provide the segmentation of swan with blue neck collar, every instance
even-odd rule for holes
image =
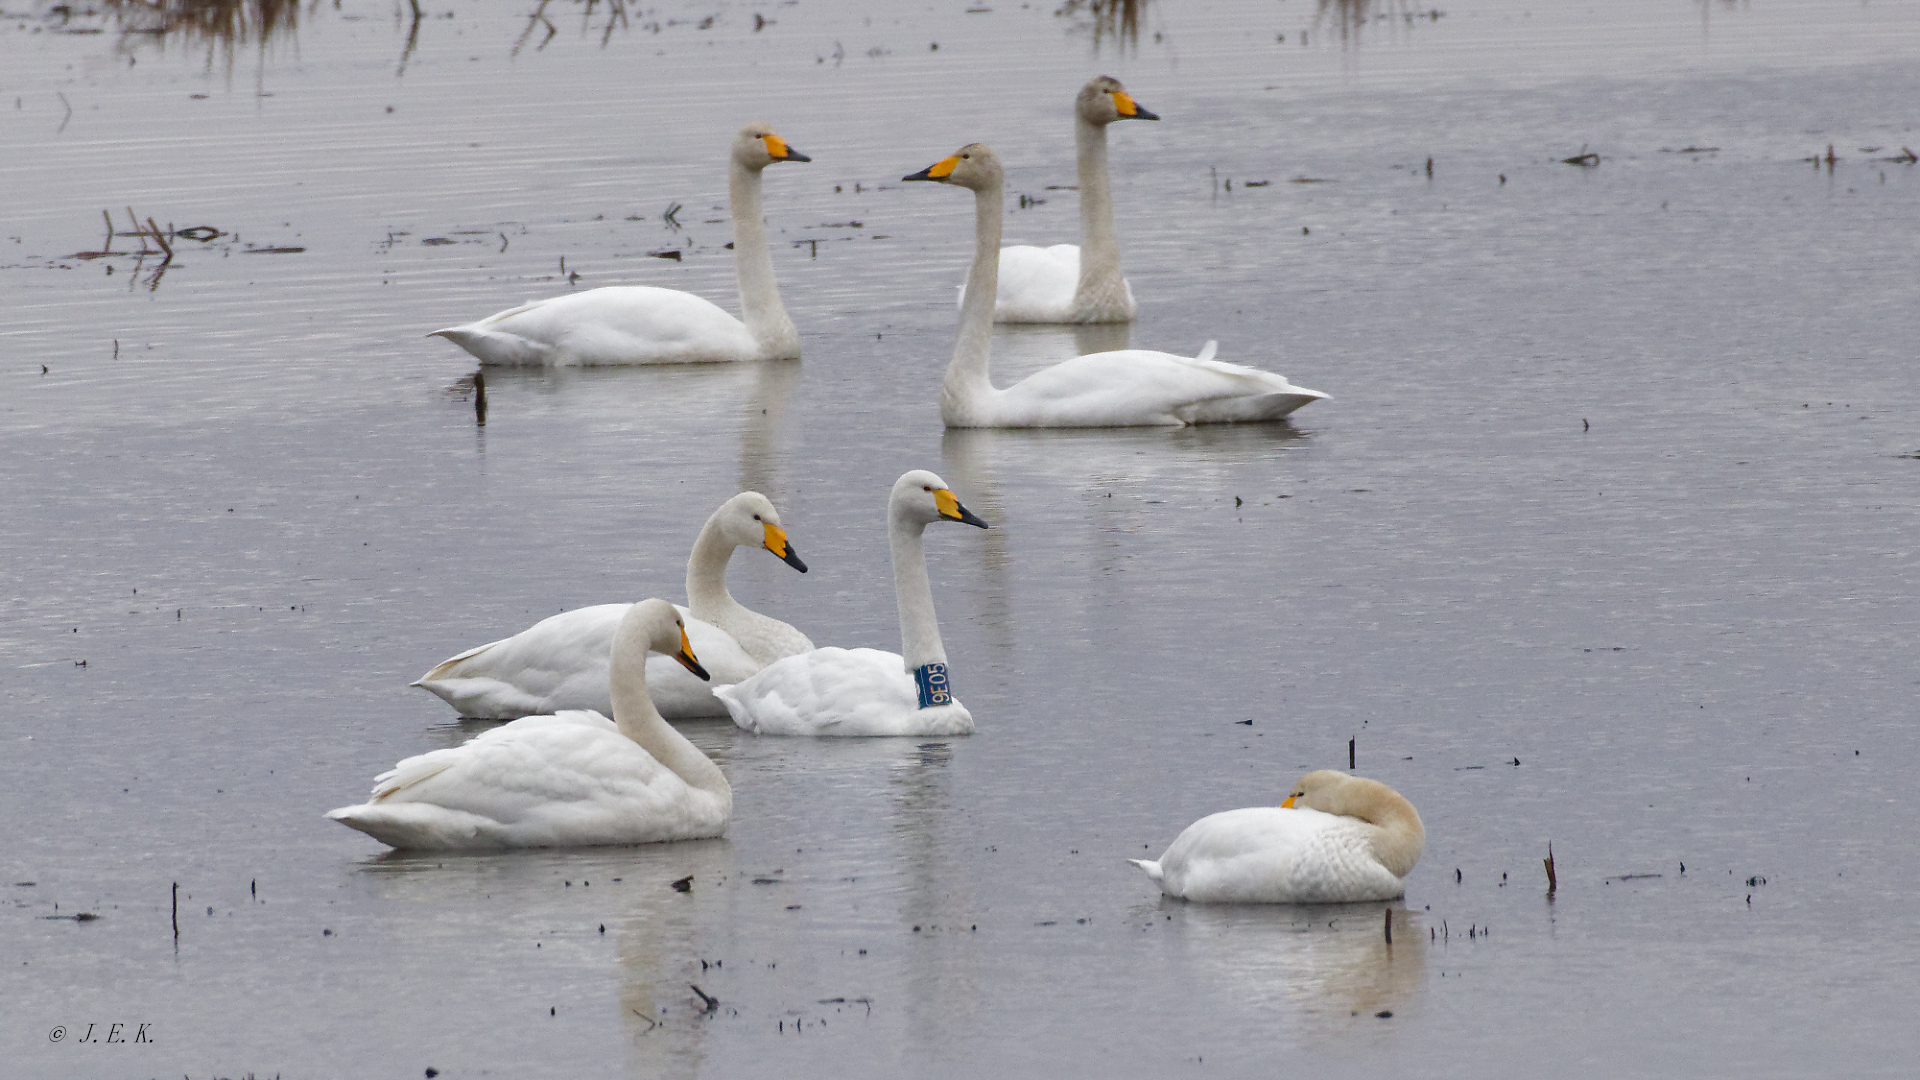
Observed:
[[[756,734],[831,737],[965,735],[974,732],[973,717],[954,694],[934,606],[921,535],[928,524],[949,520],[987,529],[987,523],[965,508],[944,481],[930,471],[918,470],[904,474],[894,485],[889,500],[888,529],[904,652],[826,647],[779,660],[739,683],[713,688],[739,727]]]

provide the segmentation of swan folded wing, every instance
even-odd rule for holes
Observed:
[[[742,683],[715,689],[738,726],[756,734],[771,735],[864,737],[871,736],[965,734],[973,730],[971,717],[960,703],[925,710],[918,708],[918,693],[900,655],[880,650],[827,647],[777,661]]]
[[[1201,902],[1323,903],[1389,899],[1404,894],[1404,884],[1375,860],[1370,845],[1373,827],[1360,821],[1304,808],[1257,807],[1223,812],[1199,820],[1182,833],[1159,862],[1166,872],[1163,887],[1168,893]]]
[[[520,339],[546,348],[545,363],[593,366],[656,362],[693,362],[757,357],[760,348],[742,322],[711,302],[690,293],[648,286],[612,286],[540,300],[490,317],[470,326],[473,330]]]
[[[613,637],[630,604],[607,604],[558,613],[513,636],[463,652],[435,667],[414,684],[435,693],[466,717],[510,719],[577,707],[611,712],[608,684],[609,658]]]
[[[591,711],[569,711],[550,716],[528,717],[485,733],[463,745],[409,758],[383,777],[368,805],[338,809],[329,815],[397,847],[482,848],[508,846],[626,844],[717,835],[725,820],[715,804],[626,737],[605,717]]]
[[[1191,421],[1184,413],[1206,404],[1300,392],[1280,376],[1253,367],[1146,350],[1123,350],[1083,355],[1046,368],[999,393],[994,407],[1016,426],[1125,426],[1158,424],[1181,425]]]

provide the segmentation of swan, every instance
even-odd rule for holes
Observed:
[[[713,691],[740,727],[759,735],[834,736],[964,735],[975,730],[970,713],[952,694],[923,549],[923,528],[936,521],[957,521],[984,529],[989,525],[965,508],[942,479],[929,471],[914,470],[896,480],[889,499],[888,529],[904,655],[873,649],[820,648],[776,661],[738,684],[718,686]]]
[[[761,209],[761,170],[773,162],[812,160],[792,149],[764,122],[744,126],[732,142],[729,175],[735,262],[744,323],[706,299],[681,291],[648,286],[610,286],[530,302],[467,324],[438,330],[429,335],[447,338],[488,365],[608,365],[787,359],[800,357],[800,338],[779,297]]]
[[[1000,248],[994,321],[1006,323],[1110,323],[1132,321],[1137,307],[1129,284],[1122,275],[1113,218],[1107,156],[1107,124],[1126,119],[1159,120],[1159,116],[1139,106],[1119,81],[1105,75],[1093,78],[1081,88],[1074,103],[1074,124],[1082,245],[1063,244],[1046,247],[1012,245]]]
[[[1158,861],[1132,860],[1170,896],[1206,903],[1331,903],[1396,899],[1404,894],[1404,879],[1423,853],[1424,829],[1417,811],[1404,797],[1383,783],[1332,770],[1317,770],[1302,776],[1280,807],[1254,807],[1215,813],[1192,824],[1179,835]]]
[[[610,712],[609,679],[610,647],[630,604],[602,604],[556,614],[511,637],[466,650],[435,667],[411,685],[429,690],[467,717],[506,719],[576,709]],[[735,547],[763,547],[803,573],[808,569],[796,554],[769,499],[756,492],[743,492],[727,500],[706,520],[689,557],[686,578],[689,607],[680,609],[695,647],[716,676],[729,682],[745,678],[775,659],[813,649],[812,641],[794,627],[753,611],[736,602],[725,587],[724,572]],[[662,657],[648,662],[655,704],[670,719],[728,715],[706,686]]]
[[[1002,390],[992,385],[989,370],[992,318],[1002,221],[1003,170],[997,156],[984,144],[972,144],[919,173],[902,178],[955,184],[976,193],[976,252],[961,310],[958,338],[942,387],[941,412],[946,427],[1081,427],[1167,425],[1274,420],[1327,395],[1291,385],[1284,377],[1263,370],[1212,360],[1216,344],[1209,342],[1197,359],[1139,348],[1082,355],[1044,369]]]
[[[650,843],[721,836],[733,809],[731,788],[718,766],[664,721],[650,699],[646,672],[648,649],[666,654],[701,678],[708,677],[693,653],[680,614],[665,600],[651,599],[629,606],[612,645],[613,720],[590,710],[527,717],[482,734],[464,744],[408,758],[379,777],[367,803],[332,810],[327,816],[396,848],[443,850]]]

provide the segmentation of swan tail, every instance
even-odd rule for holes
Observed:
[[[1212,360],[1215,356],[1217,352],[1218,344],[1217,340],[1209,339],[1204,345],[1195,359],[1203,362]]]
[[[459,677],[457,666],[502,643],[495,641],[471,648],[447,659],[409,685],[416,687],[424,686],[428,683],[450,678]]]
[[[1146,873],[1151,880],[1160,883],[1163,879],[1163,869],[1158,861],[1149,860],[1129,859],[1128,861]]]
[[[439,329],[426,336],[444,337],[484,363],[507,365],[543,365],[551,362],[553,349],[549,345],[513,334],[479,327],[475,324]]]
[[[443,772],[454,764],[456,757],[449,749],[418,755],[405,759],[389,771],[378,776],[369,799],[369,805],[385,801],[407,789],[418,785]]]

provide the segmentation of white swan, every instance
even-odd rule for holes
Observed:
[[[966,187],[976,193],[976,252],[960,314],[958,339],[943,381],[941,411],[946,427],[1080,427],[1165,425],[1274,420],[1327,395],[1291,385],[1284,377],[1252,367],[1215,361],[1211,341],[1197,358],[1136,349],[1087,354],[1050,366],[1002,390],[992,385],[989,371],[992,319],[1002,221],[1003,170],[994,152],[983,144],[974,144],[904,180],[929,180]]]
[[[1396,899],[1404,894],[1404,879],[1423,853],[1424,829],[1416,809],[1385,783],[1320,769],[1303,776],[1280,807],[1254,807],[1213,814],[1192,824],[1178,836],[1158,861],[1132,860],[1170,896],[1208,903],[1325,903]]]
[[[573,709],[610,710],[609,672],[611,644],[630,604],[604,604],[558,613],[511,637],[464,651],[435,667],[413,684],[431,691],[467,717],[509,719]],[[718,680],[731,682],[746,678],[770,661],[814,648],[810,640],[794,627],[746,608],[733,599],[725,586],[724,571],[735,547],[763,547],[803,573],[808,569],[793,550],[772,503],[757,492],[742,492],[723,503],[704,524],[689,559],[685,578],[690,607],[682,609],[692,642]],[[662,657],[648,662],[656,706],[670,719],[728,715],[707,686]]]
[[[806,155],[793,151],[769,125],[755,122],[742,129],[732,143],[729,178],[736,270],[744,322],[707,300],[686,292],[647,286],[604,287],[530,302],[471,323],[432,332],[455,343],[487,365],[616,365],[799,358],[800,336],[779,299],[761,206],[761,169],[776,161],[810,161]]]
[[[613,721],[595,712],[577,711],[525,718],[484,733],[462,745],[407,758],[379,777],[367,803],[332,810],[327,816],[397,848],[442,850],[649,843],[720,836],[731,818],[732,789],[718,767],[662,718],[650,700],[646,670],[648,649],[665,653],[702,678],[706,675],[691,650],[680,616],[667,601],[652,599],[632,605],[622,620],[612,648]]]
[[[1159,120],[1158,116],[1137,104],[1117,79],[1099,75],[1081,87],[1073,106],[1082,245],[1060,244],[1045,248],[1017,244],[1000,248],[994,321],[1006,323],[1100,323],[1132,321],[1136,308],[1131,288],[1122,275],[1113,215],[1107,155],[1106,125],[1124,119]]]
[[[975,730],[970,714],[951,692],[923,549],[923,529],[934,521],[957,521],[985,529],[988,525],[965,508],[937,475],[920,469],[904,474],[893,486],[889,501],[888,528],[904,655],[872,649],[823,648],[778,660],[737,685],[715,687],[714,692],[740,727],[760,735],[834,736],[963,735]]]

